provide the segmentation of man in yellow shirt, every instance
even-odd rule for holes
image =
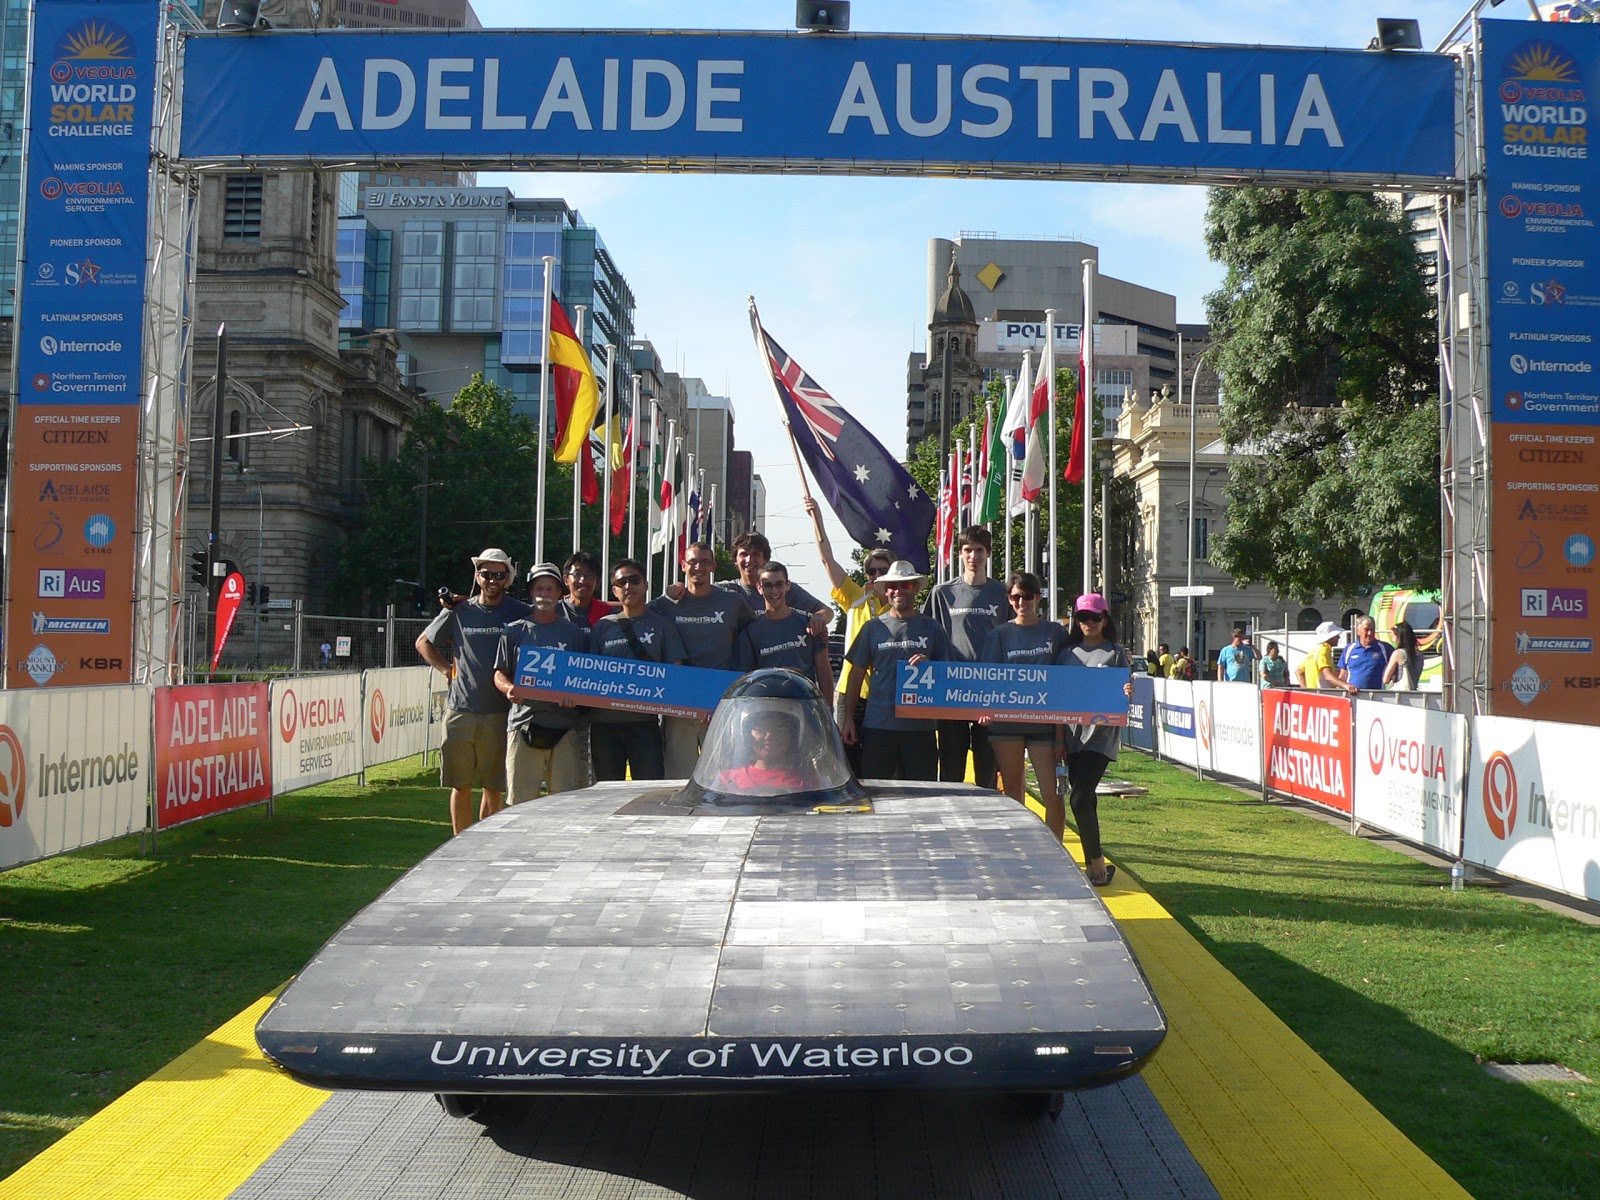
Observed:
[[[880,615],[888,607],[883,588],[877,581],[890,567],[894,558],[887,550],[871,550],[863,559],[863,571],[868,581],[865,587],[854,581],[834,557],[818,503],[808,495],[803,502],[803,507],[812,520],[817,549],[831,586],[830,597],[845,614],[845,647],[847,651],[864,624]],[[836,722],[843,726],[845,716],[854,716],[858,735],[864,732],[861,714],[869,670],[862,670],[859,695],[847,699],[844,690],[844,672],[840,671],[835,706]],[[850,765],[859,777],[861,772],[861,743],[845,746]]]
[[[1318,625],[1315,634],[1318,640],[1316,646],[1300,665],[1299,672],[1304,687],[1346,691],[1352,690],[1338,675],[1335,645],[1344,630],[1332,621],[1324,621]]]

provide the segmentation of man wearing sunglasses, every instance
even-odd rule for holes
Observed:
[[[648,605],[650,611],[666,617],[675,625],[686,650],[688,665],[717,670],[735,670],[735,647],[741,632],[755,618],[749,606],[736,594],[712,585],[715,559],[710,545],[702,541],[686,546],[682,560],[685,585],[676,597],[659,596]],[[709,722],[702,718],[667,716],[662,717],[665,778],[688,778],[693,772]]]
[[[987,574],[993,540],[988,530],[976,525],[961,532],[959,546],[963,574],[931,589],[924,605],[924,613],[936,621],[946,634],[952,661],[971,662],[980,660],[990,631],[1010,618],[1010,603],[1005,585]],[[972,756],[975,782],[982,787],[994,789],[997,781],[996,761],[983,726],[963,719],[942,719],[938,722],[939,780],[950,782],[965,781],[969,748]]]
[[[500,640],[510,625],[531,615],[530,606],[506,595],[515,567],[507,552],[491,547],[472,559],[479,592],[467,600],[442,609],[414,643],[423,659],[450,679],[441,746],[441,783],[449,789],[452,830],[459,834],[474,821],[470,798],[475,781],[482,787],[477,819],[484,819],[503,808],[506,786],[506,737],[510,702],[495,684],[494,667]]]
[[[846,652],[845,694],[857,694],[863,673],[870,667],[872,673],[863,722],[869,733],[863,748],[864,777],[933,781],[937,776],[938,755],[934,719],[898,717],[895,708],[899,664],[949,658],[945,634],[936,622],[917,611],[915,601],[925,579],[908,561],[896,561],[882,578],[889,605],[888,611],[865,624]],[[846,746],[859,740],[859,727],[853,716],[847,714],[839,728]]]
[[[868,581],[865,586],[856,582],[834,557],[819,505],[808,495],[803,502],[805,510],[812,520],[818,553],[831,584],[831,599],[845,614],[844,647],[851,646],[864,624],[880,615],[888,608],[881,579],[893,563],[893,557],[887,550],[875,549],[867,552],[862,561],[862,569]],[[835,720],[841,727],[846,717],[853,719],[858,730],[858,742],[845,746],[848,763],[859,778],[863,774],[862,751],[865,729],[862,723],[864,696],[862,692],[846,696],[842,670],[835,706]],[[870,672],[866,672],[863,686],[870,685]]]
[[[612,591],[620,603],[620,610],[601,619],[591,630],[591,649],[597,654],[683,665],[688,656],[676,626],[669,618],[648,608],[645,569],[638,560],[624,558],[612,566],[611,578]],[[591,749],[595,778],[600,781],[655,779],[665,778],[661,725],[656,715],[616,709],[596,708],[591,716]]]

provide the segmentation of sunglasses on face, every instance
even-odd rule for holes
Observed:
[[[478,573],[479,577],[487,581],[503,581],[509,578],[509,571],[498,571],[480,570]]]
[[[886,590],[915,590],[917,586],[916,582],[908,581],[890,581],[885,583]]]
[[[643,577],[639,575],[629,575],[615,578],[612,585],[619,587],[638,586],[643,584]]]
[[[1075,620],[1085,623],[1099,623],[1103,622],[1105,618],[1103,614],[1087,612],[1075,613]]]
[[[1036,600],[1039,593],[1023,592],[1011,593],[1008,598],[1014,605],[1029,600]]]
[[[868,567],[863,569],[866,577],[870,579],[876,579],[886,574],[887,568],[876,568]]]

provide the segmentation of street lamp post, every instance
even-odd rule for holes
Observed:
[[[1187,550],[1185,616],[1185,639],[1192,642],[1194,638],[1194,602],[1195,498],[1196,446],[1196,395],[1198,376],[1208,351],[1204,351],[1197,358],[1193,374],[1190,379],[1189,403],[1188,472],[1188,499],[1186,512],[1188,545]]]

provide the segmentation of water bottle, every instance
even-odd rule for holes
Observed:
[[[1058,796],[1066,796],[1069,786],[1067,766],[1064,758],[1057,761],[1055,766],[1056,790]]]
[[[1464,890],[1466,871],[1464,861],[1459,857],[1450,866],[1450,890],[1455,893]]]

